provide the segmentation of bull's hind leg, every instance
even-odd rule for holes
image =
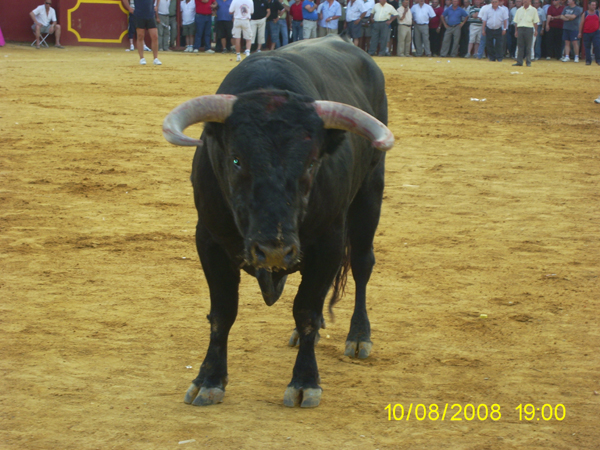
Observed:
[[[210,341],[206,356],[202,364],[198,375],[188,390],[184,398],[185,403],[201,406],[214,404],[222,402],[228,380],[227,371],[227,344],[229,332],[236,318],[238,306],[238,288],[240,280],[239,269],[235,268],[223,249],[211,240],[200,226],[197,229],[196,240],[198,251],[210,292],[211,308],[208,318],[210,322]]]
[[[354,312],[351,320],[350,329],[346,342],[345,355],[350,357],[367,358],[371,352],[372,346],[370,324],[366,307],[366,290],[375,262],[373,243],[375,232],[379,221],[384,183],[384,165],[383,159],[375,170],[365,182],[357,194],[349,210],[347,223],[351,250],[351,268],[356,287]]]

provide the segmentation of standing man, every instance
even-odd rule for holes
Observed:
[[[465,10],[459,7],[459,0],[452,0],[452,7],[445,10],[442,16],[442,21],[446,29],[441,51],[441,57],[446,57],[449,52],[452,57],[456,57],[458,53],[461,31],[468,18],[468,15]],[[452,40],[452,50],[450,51],[451,42]]]
[[[469,26],[469,39],[468,48],[466,56],[468,59],[471,55],[471,52],[475,57],[478,53],[482,31],[482,21],[479,16],[481,9],[481,0],[474,0],[473,5],[469,6],[467,10],[468,18],[467,22]]]
[[[180,4],[182,21],[183,33],[186,39],[186,48],[183,52],[193,52],[193,48],[195,31],[195,22],[196,8],[194,0],[181,0]]]
[[[504,54],[504,36],[508,27],[508,13],[507,9],[499,6],[499,0],[492,0],[491,7],[483,9],[481,14],[482,22],[482,33],[486,38],[487,53],[490,61],[502,61]]]
[[[270,13],[267,19],[267,32],[270,36],[271,41],[270,50],[274,50],[275,48],[280,46],[279,44],[280,26],[281,16],[284,11],[283,5],[277,0],[272,0],[269,4]]]
[[[302,0],[296,0],[290,8],[290,13],[292,20],[292,43],[303,39],[303,4]]]
[[[541,0],[534,0],[533,5],[536,9],[538,13],[540,20],[536,27],[537,31],[537,35],[534,39],[533,50],[532,48],[533,56],[533,61],[541,59],[541,55],[542,43],[546,21],[546,14],[544,10],[541,6]]]
[[[389,40],[390,28],[391,23],[398,15],[398,13],[394,7],[387,3],[387,0],[380,0],[374,7],[372,13],[373,30],[372,35],[369,52],[368,53],[373,57],[379,45],[378,56],[391,56],[386,48]]]
[[[537,34],[537,24],[539,21],[539,17],[536,9],[531,6],[531,0],[523,0],[523,6],[518,9],[515,15],[515,37],[517,41],[518,50],[517,61],[513,66],[523,66],[523,57],[525,56],[526,60],[526,64],[529,68],[531,65],[531,54],[533,39]]]
[[[325,0],[317,6],[317,11],[319,18],[319,26],[318,33],[319,37],[331,34],[338,35],[338,21],[342,14],[341,4],[335,0]]]
[[[174,48],[177,47],[178,24],[177,21],[177,10],[178,0],[171,0],[169,8],[169,18],[170,36],[169,45]]]
[[[551,6],[548,9],[547,13],[546,32],[548,33],[547,40],[547,59],[553,57],[557,59],[561,59],[563,48],[562,42],[563,28],[563,21],[559,19],[565,6],[560,4],[559,0],[552,0]]]
[[[403,0],[401,5],[398,9],[398,33],[397,56],[402,57],[407,57],[411,56],[411,29],[413,20],[411,11],[409,8],[409,0]]]
[[[215,51],[221,51],[221,53],[226,53],[233,50],[232,45],[232,38],[233,18],[229,11],[232,1],[233,0],[216,0],[216,19],[215,26],[216,42]]]
[[[195,0],[196,6],[196,15],[195,19],[196,29],[196,33],[194,41],[194,53],[198,53],[200,47],[204,47],[206,53],[215,53],[211,48],[211,38],[212,16],[212,5],[217,0]]]
[[[570,61],[569,55],[572,42],[573,46],[574,52],[574,62],[579,62],[579,29],[580,19],[583,12],[583,9],[575,4],[575,0],[568,0],[567,5],[563,10],[559,19],[563,21],[563,35],[562,37],[565,43],[564,50],[564,57],[560,60],[566,63]],[[600,50],[595,50],[596,52]]]
[[[252,43],[252,31],[250,23],[251,19],[251,15],[254,11],[254,4],[252,0],[233,0],[229,9],[230,14],[233,14],[233,27],[232,34],[237,55],[236,60],[237,62],[241,61],[240,50],[241,45],[240,42],[243,34],[246,44],[245,57],[249,56]]]
[[[591,0],[588,4],[588,10],[581,17],[579,34],[580,38],[583,37],[583,41],[585,48],[586,65],[591,65],[592,59],[591,47],[593,43],[596,63],[600,66],[600,15],[597,9],[598,0]]]
[[[60,43],[61,27],[57,23],[56,11],[51,6],[53,0],[45,0],[44,4],[37,7],[29,13],[33,21],[32,29],[36,37],[36,48],[40,50],[40,33],[44,33],[55,34],[55,47],[61,49],[65,48]]]
[[[349,37],[351,38],[355,46],[359,46],[360,37],[362,36],[362,26],[361,22],[366,14],[365,2],[362,0],[349,0],[346,10],[346,23]]]
[[[444,9],[440,4],[439,0],[432,0],[431,5],[435,13],[436,17],[432,18],[429,23],[429,32],[430,48],[433,55],[439,56],[441,47],[441,28],[442,24],[441,19]]]
[[[153,5],[153,0],[134,0],[135,8],[131,8],[129,4],[129,0],[122,0],[122,3],[129,12],[134,15],[136,24],[137,44],[138,53],[140,58],[140,65],[146,65],[146,61],[143,55],[144,47],[145,32],[147,29],[151,39],[151,46],[154,58],[153,64],[157,65],[163,65],[158,58],[158,49],[157,14],[156,12],[161,0],[156,0],[156,9]]]
[[[303,8],[303,39],[309,39],[317,37],[317,21],[318,19],[317,6],[313,0],[303,0],[302,4]]]
[[[168,51],[169,49],[170,32],[169,19],[169,12],[170,4],[172,0],[162,0],[157,3],[157,11],[158,15],[157,19],[158,29],[158,51]],[[176,0],[172,1],[176,4]]]
[[[414,23],[414,37],[416,53],[416,56],[422,56],[424,52],[427,57],[431,57],[431,51],[429,37],[429,21],[436,16],[433,8],[429,5],[424,3],[424,0],[420,0],[412,6],[411,11]]]
[[[253,0],[254,6],[254,11],[251,17],[251,26],[254,42],[257,42],[257,52],[261,52],[262,48],[266,40],[265,32],[266,34],[266,21],[270,14],[269,4],[268,0]]]

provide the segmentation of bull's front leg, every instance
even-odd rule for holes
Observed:
[[[284,395],[284,404],[288,406],[315,407],[319,405],[322,391],[315,353],[315,338],[322,324],[323,304],[328,291],[335,278],[340,266],[343,254],[343,230],[328,239],[323,239],[317,246],[313,246],[313,251],[305,251],[304,266],[302,273],[302,281],[295,299],[293,311],[299,343],[299,348],[293,371],[292,379],[287,388]]]
[[[208,317],[210,324],[210,341],[206,356],[197,377],[189,388],[184,399],[185,403],[200,406],[210,405],[222,402],[228,380],[227,367],[227,346],[229,332],[237,316],[238,302],[238,290],[240,279],[239,269],[235,268],[224,250],[211,240],[202,238],[202,230],[197,229],[197,247],[210,291],[211,309]]]

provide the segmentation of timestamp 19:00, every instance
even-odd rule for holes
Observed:
[[[469,421],[475,420],[484,421],[489,419],[493,421],[499,421],[502,417],[500,404],[493,404],[489,407],[485,404],[480,404],[476,406],[472,404],[462,405],[458,403],[450,405],[446,403],[442,409],[436,404],[430,404],[428,408],[425,404],[419,404],[415,405],[411,403],[406,409],[403,404],[389,404],[384,408],[388,413],[388,420],[400,421],[404,420],[408,421],[412,418],[421,421],[428,419],[432,421],[445,421],[447,417],[451,421],[460,421],[464,420]],[[536,408],[543,420],[548,421],[554,418],[559,421],[563,420],[567,414],[564,405],[560,404],[553,408],[552,405],[545,404],[540,408]],[[521,405],[516,408],[519,413],[519,420],[535,420],[536,413],[536,409],[532,404]]]

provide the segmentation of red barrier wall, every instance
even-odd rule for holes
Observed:
[[[65,45],[84,45],[124,47],[127,39],[128,15],[120,0],[53,0],[52,7],[56,10],[58,21],[62,29],[61,43]],[[0,5],[0,26],[6,41],[31,42],[34,38],[31,28],[32,22],[29,13],[38,6],[42,4],[44,0],[1,0]]]

